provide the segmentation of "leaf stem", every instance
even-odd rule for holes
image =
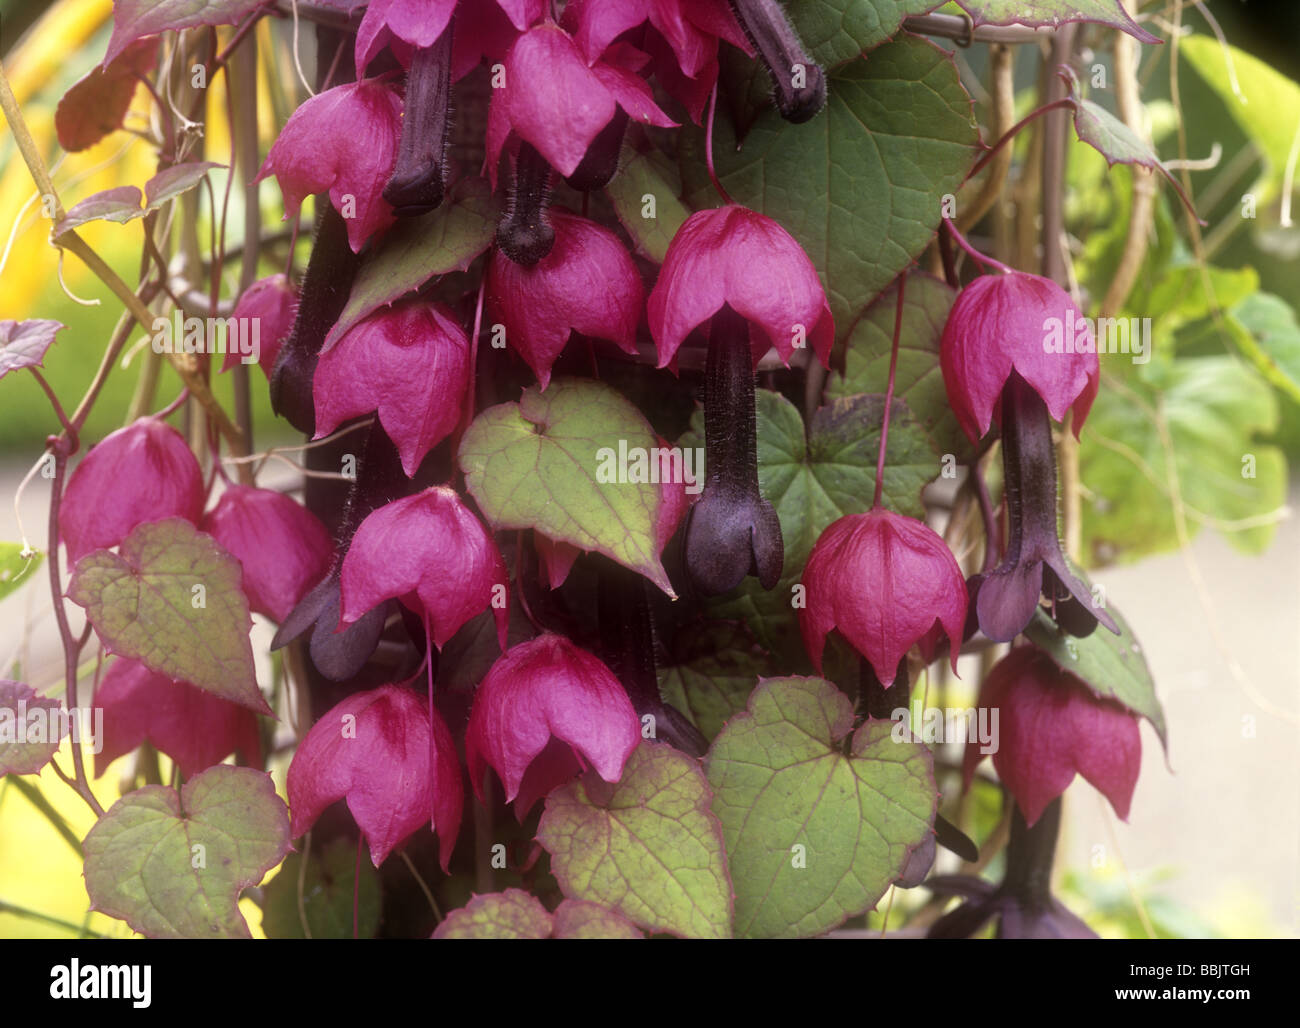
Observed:
[[[55,470],[51,491],[48,537],[48,566],[54,610],[65,657],[66,706],[72,716],[77,715],[78,657],[83,644],[72,633],[65,608],[60,571],[59,548],[60,539],[59,518],[62,491],[67,464],[67,455],[57,446],[54,450]],[[104,810],[89,787],[79,740],[70,740],[74,769],[73,787],[98,817],[103,816]]]
[[[951,219],[944,218],[943,223],[961,248],[983,266],[995,268],[1004,273],[1012,273],[1013,269],[999,261],[980,252],[969,243]]]
[[[79,446],[78,432],[68,417],[56,395],[44,377],[34,365],[28,368],[46,394],[62,427],[68,439],[67,443],[69,455],[75,453]]]
[[[730,206],[734,202],[722,185],[716,173],[713,156],[713,139],[714,119],[716,111],[718,86],[716,81],[711,93],[706,127],[705,144],[706,167],[711,181],[725,204]]]
[[[968,172],[964,181],[968,181],[982,171],[1002,147],[1016,137],[1024,127],[1039,117],[1061,107],[1075,107],[1075,101],[1070,96],[1055,100],[1036,108],[1006,131],[977,161]]]
[[[905,269],[898,277],[898,287],[887,388],[883,414],[874,488],[873,509],[880,508],[882,498],[884,470],[887,451],[889,423],[896,382],[897,363],[900,346],[901,327],[903,314],[907,273]]]

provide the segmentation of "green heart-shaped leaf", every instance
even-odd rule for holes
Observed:
[[[102,816],[84,840],[86,887],[93,909],[125,921],[133,930],[153,938],[251,938],[249,929],[237,906],[240,890],[255,885],[283,858],[289,847],[289,813],[267,773],[220,764],[197,775],[177,791],[163,786],[148,786],[125,795]]]
[[[525,390],[519,402],[494,406],[478,416],[464,435],[458,457],[469,490],[494,528],[517,529],[536,528],[552,539],[603,554],[650,579],[670,596],[674,595],[657,550],[655,528],[660,506],[660,486],[651,482],[618,481],[611,461],[621,452],[650,451],[658,445],[652,429],[635,406],[610,387],[588,380],[556,379],[544,393],[534,388]]]
[[[930,836],[938,803],[930,752],[920,744],[892,739],[893,722],[868,720],[854,733],[847,754],[841,744],[854,725],[853,704],[829,682],[818,678],[767,679],[752,693],[747,711],[728,722],[705,757],[705,769],[714,792],[713,810],[722,822],[736,892],[735,925],[737,935],[752,937],[788,937],[817,935],[874,906],[891,882],[899,878],[912,852]]]
[[[790,125],[771,109],[758,116],[738,152],[732,125],[721,115],[715,127],[715,168],[724,187],[735,200],[775,219],[801,243],[821,274],[837,327],[837,338],[844,339],[856,313],[868,305],[928,245],[940,221],[944,196],[956,193],[974,159],[979,137],[970,102],[950,56],[922,39],[906,38],[878,47],[868,58],[851,62],[829,75],[827,110],[805,125]],[[695,208],[716,205],[718,199],[707,176],[703,132],[682,130],[681,163],[687,201]]]
[[[97,550],[78,561],[68,588],[68,597],[83,608],[110,653],[142,661],[150,669],[184,681],[263,714],[272,714],[257,686],[249,634],[252,622],[242,588],[242,566],[211,537],[179,517],[138,525],[120,545],[120,555],[107,550]]]
[[[567,897],[603,904],[651,932],[666,932],[686,937],[723,938],[731,936],[731,892],[719,824],[709,809],[711,794],[696,761],[665,744],[645,741],[633,752],[617,785],[608,785],[592,773],[549,794],[536,838],[551,855],[551,869]]]

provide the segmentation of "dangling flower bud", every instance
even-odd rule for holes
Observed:
[[[291,818],[290,835],[295,838],[307,832],[329,805],[343,798],[368,843],[373,864],[378,868],[394,848],[428,824],[439,836],[441,865],[446,871],[459,829],[463,806],[463,788],[454,740],[436,709],[431,724],[429,708],[415,692],[397,685],[389,685],[351,695],[322,716],[302,740],[290,765],[286,781]]]
[[[964,289],[951,310],[941,341],[941,363],[950,404],[972,442],[987,432],[994,417],[1000,419],[1009,529],[1007,552],[999,567],[971,579],[971,588],[978,627],[994,641],[1011,641],[1029,625],[1044,594],[1049,599],[1053,618],[1072,635],[1087,636],[1099,622],[1117,634],[1119,629],[1106,611],[1093,604],[1090,590],[1067,565],[1057,531],[1057,489],[1054,445],[1048,415],[1059,420],[1072,408],[1077,435],[1098,390],[1099,364],[1091,332],[1065,292],[1050,280],[1024,272],[982,276]]]
[[[407,477],[413,477],[427,453],[458,426],[469,379],[469,339],[448,308],[417,297],[377,311],[356,325],[319,358],[313,381],[317,439],[330,435],[347,419],[377,411],[383,428],[398,449]]]
[[[990,672],[981,686],[979,706],[996,719],[998,746],[991,759],[1001,781],[1013,795],[1028,825],[1032,827],[1049,804],[1064,792],[1079,773],[1107,797],[1118,816],[1126,821],[1141,765],[1141,744],[1137,717],[1116,702],[1097,698],[1082,680],[1061,669],[1048,655],[1030,645],[1013,649]],[[968,742],[963,765],[964,780],[967,789],[984,754],[978,739]]]
[[[521,354],[545,389],[549,381],[551,368],[573,332],[614,342],[626,352],[635,353],[636,333],[644,301],[644,291],[638,270],[617,235],[602,226],[558,208],[551,213],[555,244],[550,253],[533,267],[525,267],[498,251],[491,255],[487,272],[486,303],[490,317],[506,329],[506,341]]]
[[[452,490],[438,486],[383,505],[368,516],[358,528],[342,565],[341,627],[356,621],[387,598],[395,598],[428,620],[434,645],[441,648],[465,622],[491,607],[497,623],[499,642],[504,651],[508,624],[506,565],[489,533]]]
[[[114,658],[94,694],[94,704],[103,710],[102,749],[95,756],[95,775],[99,778],[112,762],[146,742],[175,761],[182,775],[187,779],[216,764],[236,750],[248,761],[260,767],[261,747],[257,718],[253,711],[189,684],[152,671],[136,660]]]
[[[967,607],[967,593],[959,566],[941,537],[920,521],[877,507],[865,514],[844,516],[831,524],[819,538],[809,558],[802,579],[807,591],[806,605],[800,612],[800,625],[806,648],[819,673],[827,634],[834,628],[867,660],[884,688],[891,687],[908,650],[918,644],[925,661],[932,660],[943,631],[949,639],[951,664],[955,672]]]
[[[328,191],[333,206],[345,213],[350,248],[357,253],[371,236],[393,224],[392,209],[380,195],[395,165],[402,122],[402,99],[385,84],[373,79],[336,86],[307,100],[293,112],[271,149],[254,182],[275,174],[284,195],[286,218],[296,218],[306,195]]]
[[[59,511],[59,534],[67,549],[69,565],[91,551],[116,546],[139,524],[180,516],[197,525],[202,513],[205,490],[200,466],[179,432],[156,418],[146,417],[114,432],[90,450],[70,476]]]
[[[504,783],[507,803],[517,799],[529,768],[554,738],[568,749],[550,753],[548,778],[554,779],[559,769],[569,777],[587,761],[606,782],[617,782],[631,753],[641,741],[640,723],[623,687],[605,664],[560,636],[548,633],[510,649],[493,666],[477,690],[466,736],[466,754],[473,787],[481,795],[485,767],[490,764]]]
[[[240,561],[243,571],[243,587],[250,609],[282,623],[301,599],[327,572],[334,557],[334,542],[319,519],[302,505],[280,492],[232,484],[225,490],[215,507],[204,516],[200,528],[214,537],[218,543]]]

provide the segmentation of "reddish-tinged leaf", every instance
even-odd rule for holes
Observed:
[[[1152,148],[1126,124],[1103,107],[1082,97],[1077,78],[1068,70],[1061,74],[1069,86],[1071,99],[1075,101],[1074,123],[1079,140],[1091,146],[1105,157],[1109,166],[1119,163],[1142,166],[1160,173],[1174,189],[1188,210],[1196,217],[1195,208],[1178,180],[1159,158]],[[1206,223],[1198,218],[1201,225]]]
[[[144,189],[147,210],[157,209],[170,200],[197,186],[203,179],[209,169],[226,167],[220,163],[202,161],[177,164],[160,172],[147,181]]]
[[[65,217],[55,225],[51,235],[57,238],[66,232],[80,227],[92,221],[105,220],[123,224],[142,216],[147,212],[141,207],[142,197],[141,191],[136,186],[121,186],[98,192],[79,202],[65,212]]]
[[[66,327],[57,321],[41,319],[22,321],[0,320],[0,378],[12,371],[27,367],[41,367],[46,352],[53,343],[58,332]]]
[[[131,44],[114,60],[106,65],[96,66],[65,93],[55,110],[55,125],[60,144],[69,153],[87,149],[121,127],[129,109],[141,75],[146,74],[154,66],[158,47],[157,39],[147,38]]]
[[[41,770],[58,749],[61,720],[51,718],[60,708],[60,701],[39,696],[25,684],[9,680],[0,680],[0,776],[7,774],[34,774]]]
[[[503,892],[475,896],[465,907],[449,912],[432,935],[433,939],[547,939],[552,929],[552,916],[539,901],[526,891],[519,889],[509,889]]]
[[[645,937],[631,922],[615,911],[596,903],[582,900],[565,899],[557,908],[553,916],[552,939],[640,939]]]
[[[90,553],[76,564],[66,595],[83,608],[110,653],[140,660],[150,668],[267,715],[272,715],[256,684],[249,632],[252,622],[242,590],[240,563],[209,537],[181,518],[171,518],[137,526],[121,544],[120,555],[104,549]]]
[[[633,753],[618,784],[611,786],[592,773],[549,794],[536,838],[552,856],[552,871],[568,898],[589,900],[610,907],[647,930],[691,937],[726,938],[731,936],[732,893],[720,823],[709,809],[712,795],[697,761],[665,744],[645,741]]]
[[[957,0],[958,4],[971,15],[975,25],[1000,25],[1021,24],[1033,26],[1054,26],[1068,22],[1088,21],[1108,25],[1128,33],[1143,43],[1161,43],[1160,39],[1140,27],[1127,12],[1120,0],[1034,0],[1028,3],[1023,0]],[[926,9],[935,5],[925,4]]]
[[[639,939],[644,936],[633,924],[615,912],[597,903],[564,899],[552,915],[531,893],[512,887],[503,892],[478,895],[462,908],[449,912],[433,934],[432,939]]]
[[[279,863],[289,849],[288,812],[267,773],[224,765],[213,767],[187,782],[179,793],[165,786],[149,786],[124,796],[101,817],[85,839],[85,884],[94,910],[124,920],[132,929],[152,938],[251,938],[251,934],[237,906],[241,890],[259,883],[266,872]]]
[[[206,25],[235,25],[259,7],[266,4],[268,0],[114,0],[114,27],[105,58],[105,64],[111,64],[133,41],[168,30],[176,30]]]

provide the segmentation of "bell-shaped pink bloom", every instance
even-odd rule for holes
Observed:
[[[94,706],[103,710],[103,745],[95,760],[95,777],[101,776],[111,763],[146,742],[175,761],[185,779],[217,764],[236,750],[256,767],[261,765],[261,744],[256,715],[248,709],[184,682],[154,672],[138,661],[118,657],[113,660],[95,692]]]
[[[950,312],[941,340],[941,365],[949,401],[964,431],[974,441],[985,435],[994,419],[1000,420],[1000,399],[1013,369],[1034,389],[1056,421],[1061,421],[1072,406],[1074,410],[1073,428],[1077,436],[1098,391],[1099,362],[1092,332],[1066,292],[1050,279],[1024,272],[985,274],[963,288]]]
[[[431,725],[429,707],[419,694],[397,685],[386,685],[376,689],[351,695],[323,715],[300,742],[287,773],[287,789],[291,818],[290,835],[295,838],[307,832],[327,807],[344,798],[369,847],[373,865],[380,866],[391,851],[423,826],[430,825],[439,837],[441,866],[446,870],[458,835],[463,809],[463,786],[454,742],[444,721],[435,709]]]
[[[865,514],[844,516],[830,525],[815,544],[801,579],[806,589],[806,605],[800,612],[800,625],[806,649],[820,672],[826,635],[835,627],[870,664],[884,687],[893,685],[902,659],[913,645],[919,644],[924,659],[932,659],[943,632],[948,635],[952,665],[955,670],[967,609],[967,594],[961,570],[942,538],[920,521],[877,507]]]
[[[381,196],[394,167],[398,150],[403,106],[401,98],[386,84],[377,80],[364,80],[334,87],[307,100],[292,113],[269,152],[255,182],[273,174],[278,179],[284,198],[286,220],[297,217],[304,197],[327,190],[334,207],[345,216],[350,249],[358,253],[370,236],[394,224],[392,208]]]
[[[269,378],[280,349],[292,329],[296,314],[298,297],[286,275],[277,273],[252,283],[241,295],[231,315],[243,325],[256,326],[259,345],[258,362],[264,374]],[[226,373],[241,362],[240,354],[233,350],[227,353],[221,370]]]
[[[202,514],[205,490],[200,466],[180,433],[156,418],[145,417],[112,433],[92,449],[71,474],[59,510],[59,531],[71,564],[93,550],[117,546],[138,524],[179,516],[197,525]]]
[[[1137,717],[1117,703],[1097,698],[1082,680],[1061,669],[1050,657],[1030,645],[1012,649],[990,672],[981,686],[979,707],[997,711],[993,764],[1002,782],[1014,796],[1028,825],[1033,826],[1050,802],[1062,794],[1078,773],[1105,795],[1120,818],[1126,821],[1141,765],[1141,743]],[[967,789],[984,754],[978,739],[968,742],[962,766]]]
[[[505,563],[491,535],[451,488],[435,487],[381,506],[364,519],[355,534],[341,570],[341,627],[354,623],[385,599],[395,598],[427,620],[435,647],[441,648],[462,625],[489,607],[493,608],[501,650],[506,650],[508,621],[508,578]]]
[[[549,254],[531,267],[522,266],[494,249],[489,262],[486,301],[490,319],[504,326],[506,341],[519,352],[545,389],[549,382],[551,368],[573,332],[611,341],[628,353],[635,353],[636,333],[645,296],[639,273],[627,251],[614,233],[600,225],[559,208],[551,208],[550,219],[556,238]]]
[[[659,367],[668,366],[687,335],[727,305],[748,322],[755,367],[771,346],[787,364],[796,346],[810,346],[827,367],[834,338],[834,323],[825,292],[812,262],[794,238],[772,219],[734,203],[723,207],[695,212],[684,222],[672,240],[647,304],[648,323],[658,350]]]
[[[334,346],[321,354],[313,379],[317,439],[325,437],[350,418],[377,411],[385,432],[397,447],[406,474],[413,477],[427,453],[458,426],[469,379],[470,344],[467,335],[448,307],[416,298],[376,312],[348,331]]]
[[[277,491],[238,485],[228,486],[214,508],[205,514],[200,527],[241,562],[243,573],[242,585],[251,610],[282,623],[301,599],[329,570],[334,554],[334,540],[317,517],[291,497]]]
[[[635,121],[669,128],[677,125],[656,105],[648,83],[627,68],[603,59],[589,67],[572,38],[554,23],[545,22],[532,28],[517,39],[504,60],[505,85],[493,91],[488,117],[486,167],[495,190],[499,156],[511,132],[531,144],[562,177],[573,175],[596,136],[610,123],[619,107]]]
[[[355,58],[357,72],[363,73],[371,61],[384,46],[390,46],[404,64],[408,62],[411,48],[428,48],[440,38],[456,13],[458,24],[465,13],[457,11],[458,5],[467,10],[488,5],[488,0],[469,0],[463,5],[457,0],[370,0],[357,31]],[[495,6],[504,13],[516,30],[521,32],[543,15],[547,0],[495,0]],[[458,35],[463,27],[459,23],[456,27]]]
[[[552,738],[566,744],[581,766],[588,764],[607,782],[617,782],[630,755],[641,740],[640,722],[622,684],[604,663],[559,635],[548,633],[512,648],[494,663],[476,692],[466,736],[466,756],[473,786],[480,797],[485,767],[490,764],[504,783],[507,803],[515,800],[535,759],[545,751]],[[534,798],[558,783],[554,774],[547,773],[548,782],[533,782],[530,792]],[[554,748],[548,755],[551,773],[566,762],[562,750],[557,758]]]
[[[565,7],[564,22],[573,29],[573,37],[590,64],[596,62],[618,35],[647,22],[670,46],[682,75],[694,79],[716,62],[719,38],[724,39],[748,53],[753,51],[725,0],[575,0]]]

